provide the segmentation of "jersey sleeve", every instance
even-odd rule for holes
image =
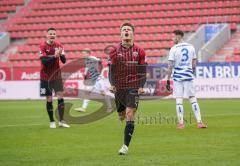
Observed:
[[[44,43],[40,45],[39,48],[40,49],[39,54],[41,62],[44,66],[48,66],[48,65],[53,63],[55,58],[56,57],[49,56],[51,57],[47,56],[46,50],[46,46]]]
[[[115,64],[115,59],[117,52],[117,50],[116,49],[112,49],[109,53],[108,58],[108,64]]]
[[[87,75],[89,69],[90,68],[86,67],[84,69],[84,75]]]
[[[169,52],[169,55],[168,60],[171,61],[175,61],[174,58],[174,54],[175,50],[174,52],[174,47],[172,47]]]
[[[114,49],[110,51],[108,59],[108,66],[109,70],[108,75],[109,81],[111,85],[111,86],[115,86],[116,82],[116,77],[115,79],[116,74],[115,72],[116,68],[115,63],[115,58],[117,53],[117,49]]]
[[[194,47],[192,45],[192,53],[193,59],[197,59],[197,57],[196,52]]]
[[[137,62],[141,65],[145,64],[146,62],[145,63],[146,55],[146,54],[143,48],[142,50],[141,48],[139,58],[139,62]]]
[[[144,88],[143,87],[146,81],[146,71],[147,65],[145,61],[146,54],[144,50],[145,49],[141,49],[140,51],[139,60],[139,64],[137,68],[138,72],[137,76],[138,74],[139,86],[140,88]]]
[[[40,44],[39,49],[39,55],[40,57],[47,56],[45,46],[44,44]]]

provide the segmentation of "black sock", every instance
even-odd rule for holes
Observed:
[[[124,134],[124,144],[127,146],[129,146],[132,136],[132,135],[134,131],[134,121],[128,121],[127,120],[125,129]]]
[[[46,104],[47,112],[51,123],[52,122],[54,121],[53,112],[53,107],[52,102],[47,102]]]
[[[64,99],[58,99],[58,110],[59,116],[59,120],[62,121],[64,116]]]

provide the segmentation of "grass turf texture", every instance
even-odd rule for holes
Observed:
[[[83,166],[131,165],[143,166],[150,165],[176,165],[180,166],[195,165],[214,165],[223,166],[227,165],[236,166],[240,165],[240,157],[240,104],[239,100],[199,100],[203,119],[208,125],[208,129],[197,129],[194,116],[191,112],[190,104],[185,99],[185,118],[187,122],[186,128],[180,131],[176,129],[176,125],[174,121],[175,115],[175,100],[157,100],[155,101],[142,101],[139,108],[135,131],[127,156],[119,156],[117,153],[123,142],[123,132],[125,124],[118,121],[116,112],[105,118],[90,124],[81,125],[77,124],[71,125],[71,128],[67,129],[62,128],[50,129],[44,101],[0,101],[0,165],[6,166],[35,165],[64,166],[79,165]],[[101,104],[91,102],[89,109],[93,110]],[[79,113],[72,111],[75,116],[82,116],[88,113]],[[80,101],[73,101],[75,107],[80,106]],[[154,120],[150,121],[150,117]]]

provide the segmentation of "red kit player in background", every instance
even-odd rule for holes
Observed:
[[[47,36],[46,34],[47,39],[46,41],[40,44],[40,58],[41,62],[40,81],[40,95],[42,96],[46,96],[46,107],[47,111],[50,121],[50,128],[56,128],[56,126],[53,115],[53,108],[52,99],[53,101],[52,92],[54,91],[58,99],[58,103],[59,123],[59,127],[63,127],[67,128],[71,127],[63,120],[64,114],[64,109],[63,88],[63,84],[61,75],[60,64],[60,60],[63,64],[66,63],[66,58],[65,56],[63,47],[60,43],[55,41],[56,35],[56,29],[54,28],[49,28],[47,31]]]

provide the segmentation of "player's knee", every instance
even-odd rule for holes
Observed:
[[[183,103],[183,98],[176,98],[176,104],[178,105],[182,105]]]
[[[126,114],[127,121],[133,121],[134,119],[134,114],[136,109],[135,108],[131,108],[127,107]]]
[[[47,102],[46,105],[47,110],[52,110],[53,108],[52,102]]]
[[[190,97],[189,98],[190,103],[197,103],[197,98],[194,96]]]

